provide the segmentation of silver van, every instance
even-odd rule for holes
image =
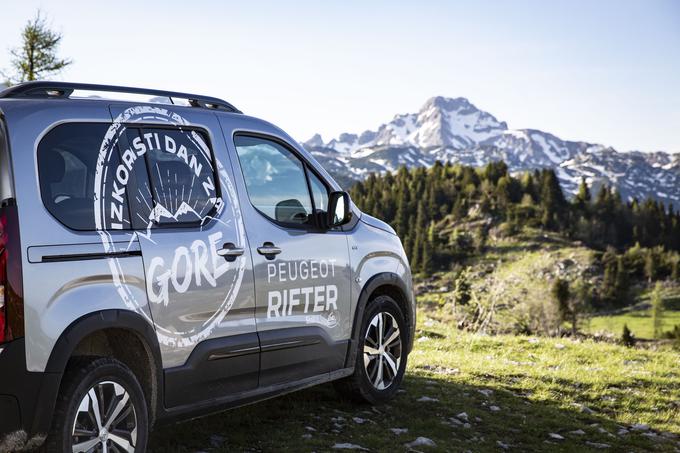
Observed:
[[[342,396],[376,404],[392,397],[402,381],[414,335],[415,306],[410,269],[400,241],[390,226],[361,212],[315,159],[282,130],[260,119],[249,117],[221,99],[167,91],[56,82],[31,82],[0,91],[0,452],[41,447],[48,452],[145,451],[150,430],[155,423],[184,419],[261,400],[332,380]]]

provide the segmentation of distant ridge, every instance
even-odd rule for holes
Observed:
[[[344,133],[326,143],[318,133],[302,144],[345,186],[362,179],[372,172],[382,173],[396,170],[400,166],[432,166],[436,160],[480,166],[492,161],[504,160],[512,172],[546,168],[553,168],[567,194],[574,194],[582,177],[596,190],[603,184],[615,187],[625,200],[651,197],[667,204],[680,205],[680,155],[660,151],[652,153],[636,152],[620,152],[610,147],[581,141],[565,141],[550,133],[534,129],[508,129],[507,124],[489,113],[479,109],[466,98],[449,98],[438,96],[427,100],[417,113],[398,114],[390,121],[373,130],[367,130],[361,133]]]

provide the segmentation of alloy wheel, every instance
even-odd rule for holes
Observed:
[[[400,367],[402,356],[402,345],[399,327],[395,318],[389,312],[379,312],[373,318],[369,324],[366,332],[363,351],[364,357],[364,367],[369,380],[376,389],[383,390],[389,387],[395,379]]]
[[[130,395],[122,385],[111,381],[103,381],[93,386],[85,395],[79,405],[74,422],[72,434],[72,453],[105,453],[134,452],[137,439],[137,417]]]

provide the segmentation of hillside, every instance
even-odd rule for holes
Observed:
[[[456,269],[418,277],[416,285],[419,303],[428,309],[428,316],[435,312],[440,319],[465,330],[489,334],[534,334],[546,336],[569,335],[572,318],[562,319],[558,306],[551,292],[554,281],[560,279],[573,282],[583,278],[594,288],[602,287],[603,281],[599,253],[577,241],[571,241],[554,233],[527,229],[511,238],[493,238],[487,243],[484,254],[468,257],[465,261],[469,300],[464,306],[460,304],[458,291],[460,271]],[[628,288],[629,305],[617,305],[617,308],[599,306],[593,302],[580,306],[576,313],[577,330],[580,335],[594,336],[609,341],[619,341],[625,323],[637,339],[653,340],[653,322],[650,309],[652,292],[650,285],[641,280]],[[665,308],[661,324],[662,332],[669,332],[680,325],[680,281],[666,280],[663,284],[662,296]]]
[[[614,187],[626,201],[651,197],[664,203],[680,203],[680,154],[632,152],[620,152],[604,145],[585,142],[564,140],[550,133],[535,129],[509,129],[507,123],[478,108],[465,98],[447,98],[439,96],[428,99],[417,113],[399,114],[374,130],[367,130],[361,133],[345,133],[326,142],[318,134],[302,144],[346,187],[364,179],[370,172],[381,173],[392,172],[404,165],[408,167],[431,166],[437,161],[479,166],[496,161],[505,161],[512,173],[545,168],[554,169],[566,194],[570,196],[574,195],[582,178],[595,190],[604,185]]]

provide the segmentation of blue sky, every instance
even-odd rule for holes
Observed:
[[[620,150],[663,150],[680,152],[680,1],[551,1],[399,2],[395,1],[285,2],[159,1],[94,1],[0,0],[0,68],[9,67],[8,49],[18,44],[21,26],[41,7],[54,27],[65,34],[60,53],[76,61],[57,78],[72,81],[121,84],[195,92],[226,98],[246,112],[275,122],[301,141],[320,131],[326,140],[344,131],[359,132],[390,120],[394,114],[417,111],[427,98],[436,95],[463,96],[515,128],[539,128],[565,139],[580,139],[614,146]]]

